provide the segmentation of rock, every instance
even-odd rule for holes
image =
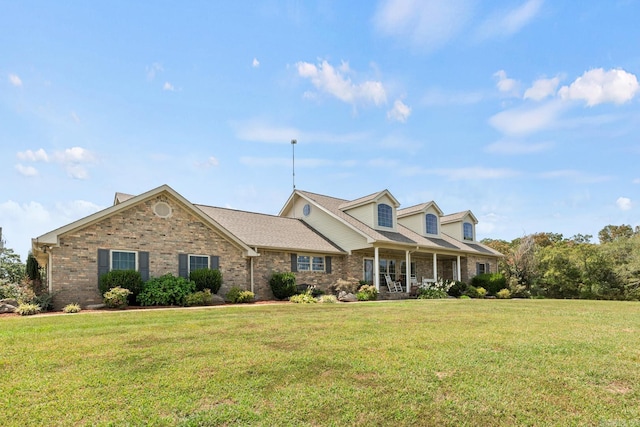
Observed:
[[[0,303],[0,314],[5,313],[12,313],[16,310],[16,306],[10,305],[12,304]]]
[[[338,296],[338,300],[342,302],[356,302],[358,301],[356,296],[352,293],[348,293],[344,291],[341,291]]]
[[[213,297],[212,298],[211,302],[207,305],[224,305],[225,303],[225,301],[223,297],[219,295],[215,294],[211,296]]]
[[[17,300],[13,298],[5,298],[7,299],[2,299],[0,300],[0,304],[6,304],[11,305],[15,307],[17,307],[19,304]]]
[[[88,310],[96,310],[101,309],[106,307],[107,306],[103,303],[99,303],[101,304],[95,304],[87,305],[86,308]]]

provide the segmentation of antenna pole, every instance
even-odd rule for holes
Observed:
[[[295,190],[295,145],[297,144],[297,140],[296,139],[292,139],[291,141],[292,149],[292,169],[293,187],[294,192]]]

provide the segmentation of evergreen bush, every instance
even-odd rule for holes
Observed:
[[[131,293],[128,298],[128,303],[134,305],[137,300],[137,297],[144,287],[144,283],[139,272],[134,270],[113,270],[102,275],[99,279],[99,287],[100,293],[104,295],[108,291],[113,288],[118,287],[129,290]]]
[[[470,284],[477,288],[481,287],[486,289],[488,295],[495,295],[502,289],[508,288],[507,279],[500,273],[485,273],[483,274],[479,274],[472,278]]]
[[[269,284],[273,293],[274,297],[279,300],[285,300],[297,293],[296,282],[296,278],[294,273],[288,272],[274,272],[269,280]]]
[[[205,268],[192,271],[189,275],[189,279],[195,283],[197,291],[202,291],[208,288],[213,294],[217,294],[222,284],[222,274],[219,269],[213,269]]]

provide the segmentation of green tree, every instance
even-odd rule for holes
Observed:
[[[622,238],[629,238],[633,236],[637,231],[637,229],[634,233],[634,229],[629,225],[623,224],[619,226],[613,225],[608,225],[598,232],[598,237],[601,244],[608,243],[615,241]]]
[[[17,284],[21,283],[25,276],[25,266],[21,261],[19,255],[15,253],[12,249],[1,246],[0,249],[0,279],[8,280],[8,282]]]

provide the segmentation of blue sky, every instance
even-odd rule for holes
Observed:
[[[388,188],[404,207],[434,199],[446,214],[469,209],[478,217],[477,238],[513,239],[534,232],[595,235],[607,224],[639,225],[640,155],[640,48],[640,1],[453,0],[186,2],[74,1],[0,1],[0,167],[3,172],[0,194],[0,223],[6,243],[25,259],[30,239],[111,205],[116,191],[137,194],[166,183],[194,203],[277,214],[292,191],[292,143],[295,137],[295,187],[350,200]]]

